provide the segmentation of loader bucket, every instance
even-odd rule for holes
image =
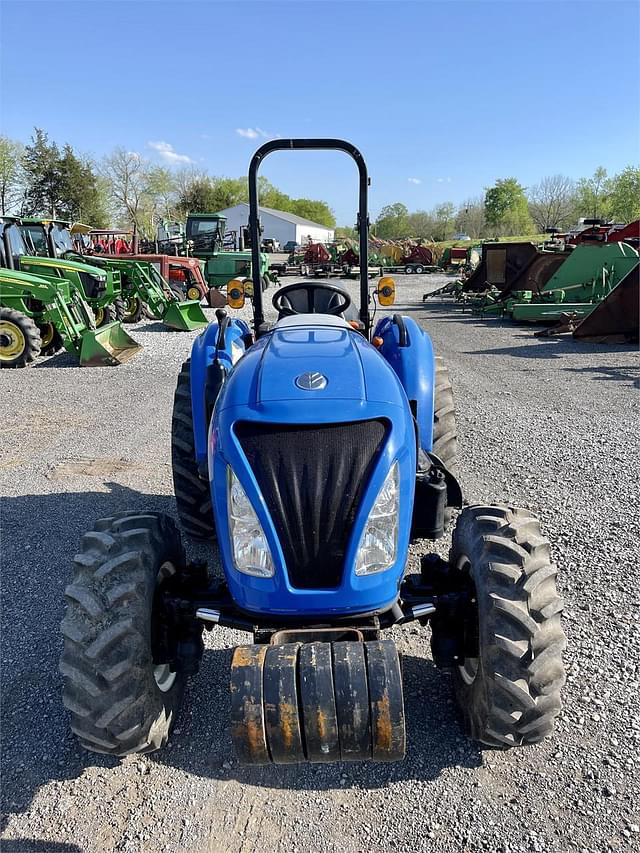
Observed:
[[[162,321],[165,325],[175,330],[182,331],[190,331],[207,326],[209,322],[206,317],[198,301],[194,300],[186,301],[172,301],[168,306],[163,314]]]
[[[636,265],[589,315],[578,325],[573,334],[575,338],[599,341],[624,341],[633,342],[639,340],[640,322],[640,265]]]
[[[80,366],[112,366],[124,363],[134,356],[142,347],[130,337],[119,322],[114,322],[96,330],[88,330],[83,333],[80,350]]]

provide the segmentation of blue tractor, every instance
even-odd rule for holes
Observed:
[[[372,307],[393,302],[394,282],[383,278],[371,294],[368,278],[368,171],[359,149],[339,139],[270,140],[253,155],[249,175],[253,270],[259,271],[258,167],[266,155],[281,149],[337,149],[353,157],[359,172],[360,305],[356,311],[346,290],[332,284],[307,280],[280,288],[272,298],[278,321],[267,324],[258,272],[252,285],[253,327],[221,310],[196,341],[178,379],[173,415],[172,460],[178,515],[186,534],[217,541],[225,579],[213,579],[204,563],[188,563],[174,519],[162,514],[124,512],[101,520],[83,537],[67,599],[61,669],[72,728],[85,748],[118,756],[155,750],[165,744],[179,712],[187,679],[196,674],[203,652],[203,631],[226,625],[250,633],[252,643],[234,649],[230,677],[231,738],[240,761],[249,764],[402,759],[406,748],[400,655],[384,630],[413,620],[430,629],[434,663],[450,670],[463,723],[470,737],[497,748],[538,742],[552,730],[564,681],[561,610],[548,543],[531,511],[505,506],[465,506],[456,476],[456,431],[451,382],[427,335],[412,318],[395,314],[373,324]],[[425,553],[419,573],[406,574],[410,541],[440,538],[456,509],[460,509],[448,559]],[[243,302],[243,280],[228,285],[229,304]]]

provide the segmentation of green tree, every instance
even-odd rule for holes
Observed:
[[[486,229],[484,198],[479,197],[475,198],[470,198],[461,205],[457,213],[455,221],[455,231],[466,234],[474,239],[484,236]]]
[[[22,163],[24,147],[20,142],[12,140],[4,136],[0,136],[0,214],[5,215],[11,212],[20,212],[21,203],[24,192],[24,173]]]
[[[375,223],[375,236],[385,239],[396,239],[409,237],[411,229],[408,208],[403,204],[399,202],[383,207]]]
[[[292,200],[289,212],[293,213],[297,215],[329,228],[334,228],[336,223],[335,216],[332,210],[325,202],[302,198]]]
[[[607,219],[610,210],[608,187],[607,172],[605,168],[600,166],[595,171],[591,178],[584,178],[578,181],[576,192],[576,218],[582,217],[596,219]]]
[[[502,235],[509,235],[530,233],[533,224],[529,213],[525,190],[517,180],[513,177],[497,180],[494,186],[486,190],[484,203],[486,220],[496,233]]]
[[[115,214],[119,225],[127,227],[132,226],[139,234],[151,238],[153,235],[150,230],[148,198],[146,194],[147,178],[146,165],[138,153],[118,147],[109,155],[104,158],[101,165],[101,172],[108,184]]]
[[[98,184],[97,178],[89,161],[81,159],[76,155],[70,145],[66,144],[63,148],[58,166],[60,178],[60,194],[62,198],[58,213],[61,218],[73,221],[82,221],[97,227],[102,227],[106,225],[107,216],[104,204],[104,197]]]
[[[627,166],[622,172],[611,179],[608,188],[608,198],[609,214],[614,220],[627,223],[640,218],[640,167]]]
[[[213,183],[209,177],[200,175],[195,177],[178,191],[178,200],[176,205],[176,209],[178,214],[185,217],[190,213],[197,213],[216,212],[218,198]]]
[[[450,202],[446,202],[435,207],[433,214],[435,229],[434,234],[434,238],[441,241],[450,239],[453,233],[454,218],[455,212],[455,208],[454,204]]]
[[[175,176],[169,169],[159,166],[153,166],[146,169],[146,176],[145,193],[148,197],[148,202],[154,222],[156,223],[160,220],[171,220],[175,215],[177,181]]]
[[[408,218],[409,222],[410,233],[412,237],[433,239],[435,228],[435,223],[432,214],[423,210],[419,210],[409,214]]]
[[[60,164],[60,151],[55,143],[50,143],[48,136],[42,129],[36,127],[30,145],[26,145],[23,160],[23,164],[25,176],[25,197],[24,212],[28,215],[34,215],[41,214],[45,215],[58,216],[61,208],[64,203],[63,186]]]

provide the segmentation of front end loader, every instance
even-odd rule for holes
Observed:
[[[3,228],[3,243],[6,254],[13,260],[9,265],[16,269],[53,280],[64,278],[77,288],[93,311],[97,328],[123,319],[125,309],[122,297],[120,275],[116,272],[99,269],[87,259],[73,254],[65,240],[64,232],[55,221],[30,218],[12,219],[5,218]],[[62,246],[58,252],[50,246]]]
[[[44,237],[49,257],[67,262],[90,262],[91,266],[100,270],[106,279],[121,282],[121,311],[119,317],[123,322],[136,322],[142,318],[145,305],[166,325],[173,330],[186,331],[201,328],[209,323],[199,304],[199,299],[183,301],[180,295],[173,291],[152,263],[125,258],[94,255],[86,256],[79,253],[75,247],[69,222],[53,220],[38,220],[45,233]]]
[[[112,366],[126,362],[142,348],[125,331],[119,323],[111,323],[96,330],[92,312],[79,291],[67,281],[54,282],[44,278],[6,268],[0,268],[0,366],[5,369],[31,366],[40,355],[51,355],[63,348],[78,358],[81,366]]]
[[[394,280],[382,277],[371,294],[368,278],[368,174],[363,156],[353,144],[337,139],[280,139],[267,142],[254,154],[248,171],[253,259],[253,328],[223,312],[195,341],[177,381],[172,428],[172,464],[178,516],[186,534],[217,543],[225,579],[213,578],[204,563],[188,563],[174,519],[156,512],[122,512],[98,521],[82,539],[62,625],[64,698],[75,734],[87,749],[119,756],[163,747],[178,716],[188,678],[197,672],[203,652],[203,631],[225,626],[247,632],[250,641],[233,651],[230,676],[231,737],[240,762],[254,764],[403,759],[406,745],[401,659],[387,629],[410,622],[430,628],[434,663],[452,672],[455,695],[467,734],[483,744],[504,749],[540,741],[550,732],[561,706],[564,636],[550,546],[532,512],[505,505],[466,505],[457,518],[447,560],[426,551],[424,540],[440,538],[463,501],[457,474],[457,435],[451,380],[427,333],[411,318],[395,312],[373,323],[372,299],[384,307],[394,303]],[[359,305],[338,285],[308,279],[278,289],[271,300],[278,320],[266,322],[259,273],[258,168],[267,155],[284,150],[340,150],[355,160],[359,175]],[[411,541],[423,548],[419,573],[406,574]],[[242,280],[229,287],[232,302],[242,303]]]

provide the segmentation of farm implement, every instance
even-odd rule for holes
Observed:
[[[564,635],[550,547],[531,511],[502,505],[467,505],[457,517],[448,559],[423,552],[419,573],[406,575],[409,543],[441,538],[463,498],[457,478],[457,435],[452,387],[446,368],[425,331],[412,318],[395,313],[373,323],[368,267],[368,174],[361,152],[349,142],[332,139],[275,139],[261,146],[250,161],[249,180],[253,270],[253,327],[221,310],[196,340],[177,380],[172,431],[172,464],[178,515],[187,535],[217,542],[225,578],[213,581],[204,563],[187,563],[178,529],[171,517],[155,512],[122,512],[100,520],[82,539],[62,625],[64,697],[73,730],[85,748],[118,756],[162,748],[178,716],[188,678],[197,672],[203,653],[202,631],[227,626],[247,632],[251,641],[234,649],[230,671],[231,737],[240,762],[253,764],[403,759],[406,743],[400,656],[386,629],[409,622],[430,626],[435,665],[451,670],[457,702],[468,736],[493,747],[506,748],[539,742],[550,732],[561,705]],[[258,170],[269,153],[284,150],[332,149],[353,157],[359,172],[359,305],[356,309],[348,292],[333,283],[305,280],[277,289],[272,299],[277,321],[266,321],[259,267]],[[379,305],[393,305],[395,284],[384,277],[374,287]],[[242,303],[242,279],[231,288]],[[416,725],[435,725],[423,716]]]
[[[92,312],[79,291],[67,281],[61,280],[55,283],[48,279],[6,268],[0,268],[0,366],[5,369],[31,366],[39,356],[51,355],[63,348],[78,358],[81,366],[109,366],[124,363],[142,348],[124,331],[120,323],[111,323],[96,330]]]
[[[121,319],[125,322],[136,322],[142,318],[145,305],[155,318],[160,320],[169,328],[180,331],[190,331],[207,325],[208,321],[199,304],[199,299],[186,301],[170,287],[151,260],[135,260],[119,254],[114,256],[96,255],[85,256],[78,252],[70,229],[70,223],[52,220],[32,220],[28,226],[34,244],[47,252],[50,258],[68,261],[90,261],[91,265],[101,270],[105,277],[111,276],[121,281],[123,309]]]
[[[98,328],[123,318],[124,312],[119,275],[106,272],[89,263],[83,258],[68,259],[50,256],[44,235],[44,226],[37,220],[2,217],[0,227],[2,239],[0,249],[0,263],[4,266],[49,279],[54,283],[65,280],[81,293],[84,300],[91,308]]]

